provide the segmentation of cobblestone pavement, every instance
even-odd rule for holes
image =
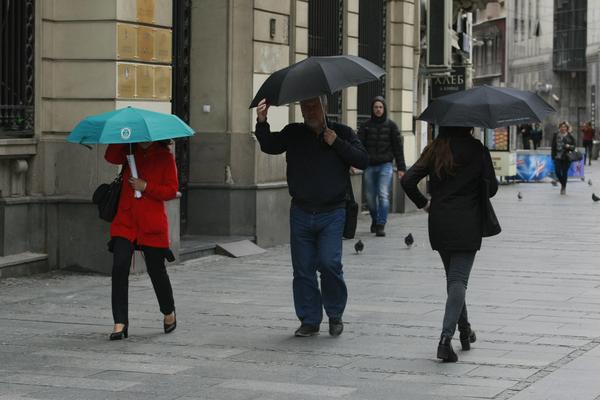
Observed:
[[[239,259],[211,256],[170,268],[177,304],[179,326],[172,335],[162,334],[162,319],[147,275],[131,277],[130,300],[130,339],[110,343],[107,338],[112,326],[110,307],[110,277],[61,273],[0,281],[0,400],[15,399],[356,399],[562,399],[600,400],[600,249],[600,204],[590,201],[593,189],[600,195],[600,169],[595,165],[586,177],[598,182],[590,186],[578,180],[570,181],[566,197],[548,183],[503,185],[494,201],[504,232],[496,238],[486,239],[482,251],[478,254],[467,294],[471,320],[479,338],[469,353],[460,351],[458,364],[440,364],[435,358],[445,298],[443,271],[438,255],[429,249],[425,214],[392,215],[386,238],[376,238],[368,233],[368,220],[362,219],[358,235],[365,243],[365,253],[355,256],[352,241],[345,242],[344,260],[349,292],[345,332],[340,338],[330,338],[325,322],[320,337],[297,339],[292,334],[298,323],[292,310],[290,249],[286,246],[273,248],[263,255]],[[402,238],[412,231],[417,245],[406,250]],[[516,200],[520,190],[524,200]]]

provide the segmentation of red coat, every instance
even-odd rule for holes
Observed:
[[[131,175],[129,167],[124,171],[122,188],[117,213],[110,227],[110,237],[123,237],[142,246],[165,248],[170,247],[169,236],[169,227],[164,202],[175,198],[178,190],[177,170],[174,158],[168,148],[158,143],[154,143],[145,150],[138,146],[134,146],[134,153],[139,178],[147,182],[146,188],[139,199],[135,198],[133,190],[128,180]],[[123,144],[110,144],[106,150],[105,159],[109,162],[115,164],[127,164],[126,155],[129,150],[129,145]]]

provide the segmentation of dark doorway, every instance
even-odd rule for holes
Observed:
[[[343,0],[309,0],[309,36],[308,51],[309,56],[322,56],[339,55],[343,53]],[[337,121],[341,121],[342,105],[342,98],[340,92],[328,97],[328,118]]]
[[[359,56],[368,60],[385,69],[386,57],[386,0],[360,0],[359,5]],[[371,112],[371,101],[376,96],[385,96],[385,75],[382,80],[376,81],[358,86],[358,124],[370,118]]]
[[[186,123],[190,123],[190,60],[191,38],[191,0],[173,0],[173,58],[172,113],[178,116]],[[187,187],[189,180],[189,138],[181,138],[176,140],[175,149],[180,191],[182,195],[180,202],[180,230],[183,235],[187,230],[188,202],[188,194]]]

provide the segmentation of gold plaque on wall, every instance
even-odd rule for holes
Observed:
[[[172,68],[167,66],[155,66],[155,95],[157,99],[166,100],[171,100],[171,90],[172,72]]]
[[[138,27],[138,56],[140,60],[147,61],[151,61],[155,60],[155,37],[156,33],[154,28],[142,27]]]
[[[172,63],[172,35],[171,30],[165,29],[157,29],[156,32],[156,38],[155,36],[156,44],[155,56],[157,61],[165,63]]]
[[[150,24],[155,22],[155,0],[137,0],[136,4],[137,12],[137,21],[146,23],[150,23]]]
[[[138,31],[138,27],[133,25],[127,24],[117,23],[117,59],[133,59],[137,58],[137,50],[138,40],[137,35]]]
[[[117,98],[122,99],[131,98],[135,98],[136,80],[136,67],[134,64],[120,63],[118,64],[117,79],[117,86],[118,90],[117,94]]]
[[[136,70],[136,85],[137,89],[136,92],[137,98],[154,99],[154,67],[149,65],[137,65]]]

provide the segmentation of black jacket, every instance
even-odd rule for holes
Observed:
[[[480,249],[482,238],[482,228],[480,190],[482,178],[486,178],[490,183],[489,197],[493,197],[497,193],[498,186],[489,150],[470,135],[451,136],[450,143],[456,167],[453,175],[446,176],[441,179],[433,172],[429,166],[423,166],[419,161],[405,173],[401,181],[402,185],[408,196],[419,208],[423,208],[428,201],[417,188],[418,182],[428,175],[430,180],[431,202],[429,216],[429,236],[431,245],[434,250],[461,251],[472,251]]]
[[[277,154],[286,153],[287,169],[287,178],[290,194],[294,203],[308,211],[325,211],[344,206],[350,166],[365,170],[368,164],[368,155],[352,129],[344,125],[335,123],[329,123],[329,128],[335,131],[338,136],[331,146],[324,142],[322,135],[318,137],[308,126],[302,123],[295,123],[287,125],[279,132],[271,133],[269,123],[265,122],[256,124],[255,134],[259,142],[262,151],[269,154]]]
[[[397,125],[391,120],[387,118],[387,107],[382,97],[376,97],[371,104],[377,101],[384,103],[384,113],[382,117],[377,117],[372,114],[370,119],[363,123],[358,131],[358,136],[368,152],[369,158],[369,165],[377,165],[393,161],[395,159],[398,170],[402,171],[406,171],[403,148],[403,141]]]
[[[567,153],[571,151],[575,150],[575,139],[570,132],[566,135],[563,139],[563,143],[570,146],[569,149],[564,149],[559,155],[557,147],[558,145],[557,140],[558,136],[558,132],[555,132],[552,139],[551,150],[551,155],[553,160],[558,159],[565,160],[567,157]]]

